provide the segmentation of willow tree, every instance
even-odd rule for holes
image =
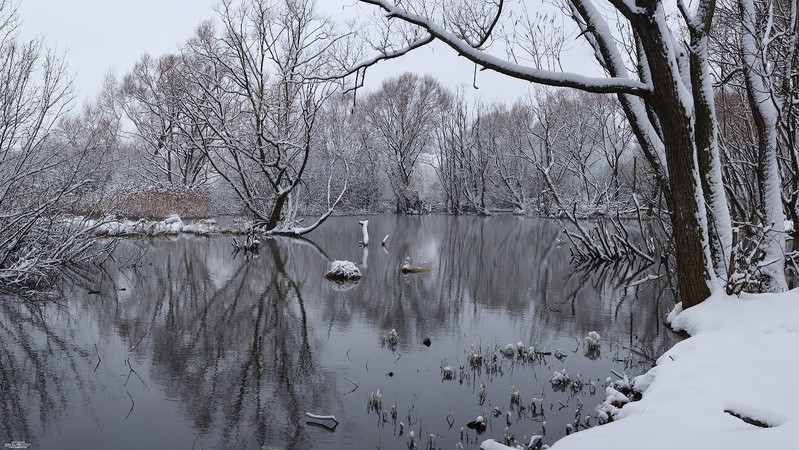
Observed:
[[[352,72],[360,72],[381,59],[404,54],[436,40],[445,44],[483,70],[491,70],[510,77],[546,85],[573,88],[591,92],[617,95],[635,135],[665,194],[670,213],[680,296],[685,308],[701,303],[718,285],[717,280],[726,275],[732,240],[731,223],[721,175],[714,100],[707,42],[715,10],[715,0],[699,0],[692,8],[678,0],[679,21],[666,7],[662,0],[608,0],[614,12],[604,15],[593,0],[566,0],[562,11],[574,21],[604,72],[604,76],[588,76],[556,70],[539,64],[542,44],[533,13],[511,11],[504,0],[434,2],[427,0],[358,0],[382,11],[386,25],[398,28],[397,23],[403,23],[403,32],[395,34],[393,46],[380,47],[378,57],[351,68]],[[498,58],[487,49],[491,44],[503,42],[510,44],[509,58]],[[517,57],[522,50],[530,57]],[[615,30],[624,30],[623,40]]]

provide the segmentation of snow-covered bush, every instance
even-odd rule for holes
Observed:
[[[590,331],[584,339],[584,340],[589,349],[598,348],[600,344],[600,335],[595,331]]]

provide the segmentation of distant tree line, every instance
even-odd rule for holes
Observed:
[[[504,35],[502,39],[529,52],[531,69],[515,75],[540,84],[511,104],[485,102],[463,88],[449,89],[431,77],[406,73],[387,79],[372,93],[357,88],[367,66],[440,38],[477,63],[504,73],[508,68],[482,59],[482,46],[492,37],[498,23],[477,18],[502,18],[503,2],[486,2],[485,11],[470,5],[453,17],[435,8],[420,23],[412,11],[425,11],[426,1],[407,2],[407,10],[385,1],[365,1],[391,12],[380,38],[400,41],[399,47],[372,45],[381,54],[372,60],[365,58],[363,35],[340,29],[316,11],[312,0],[224,0],[218,5],[216,19],[202,23],[176,53],[155,57],[145,54],[122,76],[108,75],[98,97],[74,109],[74,94],[63,59],[47,50],[41,40],[21,44],[15,32],[19,20],[11,0],[0,0],[1,103],[0,159],[0,278],[6,285],[46,278],[47,268],[85,257],[89,233],[64,225],[63,214],[163,217],[165,205],[181,204],[180,214],[199,217],[221,214],[246,214],[261,232],[297,235],[309,232],[331,214],[372,212],[482,214],[502,212],[568,218],[647,217],[666,219],[684,290],[695,304],[708,293],[696,283],[757,272],[747,289],[784,290],[784,264],[796,266],[796,252],[785,255],[783,219],[799,215],[799,148],[796,143],[795,85],[797,1],[753,2],[702,1],[695,12],[682,11],[688,28],[642,28],[641,19],[620,0],[620,29],[612,34],[589,0],[571,0],[569,11],[609,77],[582,78],[556,72],[564,40],[561,30],[539,26],[537,15],[518,25],[530,32]],[[463,26],[453,35],[432,26],[438,15]],[[655,2],[638,12],[643,17],[662,17],[662,8]],[[346,74],[356,75],[355,89],[344,82]],[[396,25],[406,20],[425,32]]]

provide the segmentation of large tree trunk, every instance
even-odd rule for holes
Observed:
[[[679,295],[685,309],[701,302],[711,295],[708,283],[711,277],[709,261],[710,255],[706,252],[707,228],[705,207],[699,183],[693,122],[693,111],[677,63],[673,39],[666,25],[665,15],[659,1],[645,1],[648,13],[635,24],[647,57],[654,90],[652,105],[660,122],[665,150],[671,196],[671,219],[674,239]]]

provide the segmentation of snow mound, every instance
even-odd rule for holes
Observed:
[[[786,415],[775,413],[769,409],[740,403],[734,402],[725,406],[724,411],[749,423],[755,422],[764,427],[774,427],[782,425],[786,419]]]
[[[644,390],[641,401],[625,403],[623,397],[609,389],[605,392],[618,409],[612,412],[614,422],[573,434],[558,441],[553,448],[559,450],[582,449],[636,449],[664,450],[676,447],[685,450],[718,448],[742,450],[756,448],[773,449],[792,448],[799,439],[799,393],[789,381],[799,370],[799,289],[779,294],[745,294],[737,298],[718,292],[699,305],[682,311],[679,307],[670,315],[672,327],[687,331],[693,336],[678,343],[658,359],[656,367],[633,380],[636,390]]]
[[[107,217],[100,219],[94,219],[77,216],[64,219],[64,223],[71,226],[80,226],[92,231],[99,236],[117,237],[177,235],[183,233],[204,236],[222,233],[238,233],[244,230],[219,227],[213,219],[204,219],[196,223],[184,223],[178,215],[172,215],[161,221],[151,221],[143,219],[135,220],[122,219],[111,217]]]
[[[332,262],[329,270],[325,275],[326,278],[334,280],[357,280],[361,278],[362,274],[359,268],[352,262],[348,261],[337,260]]]

